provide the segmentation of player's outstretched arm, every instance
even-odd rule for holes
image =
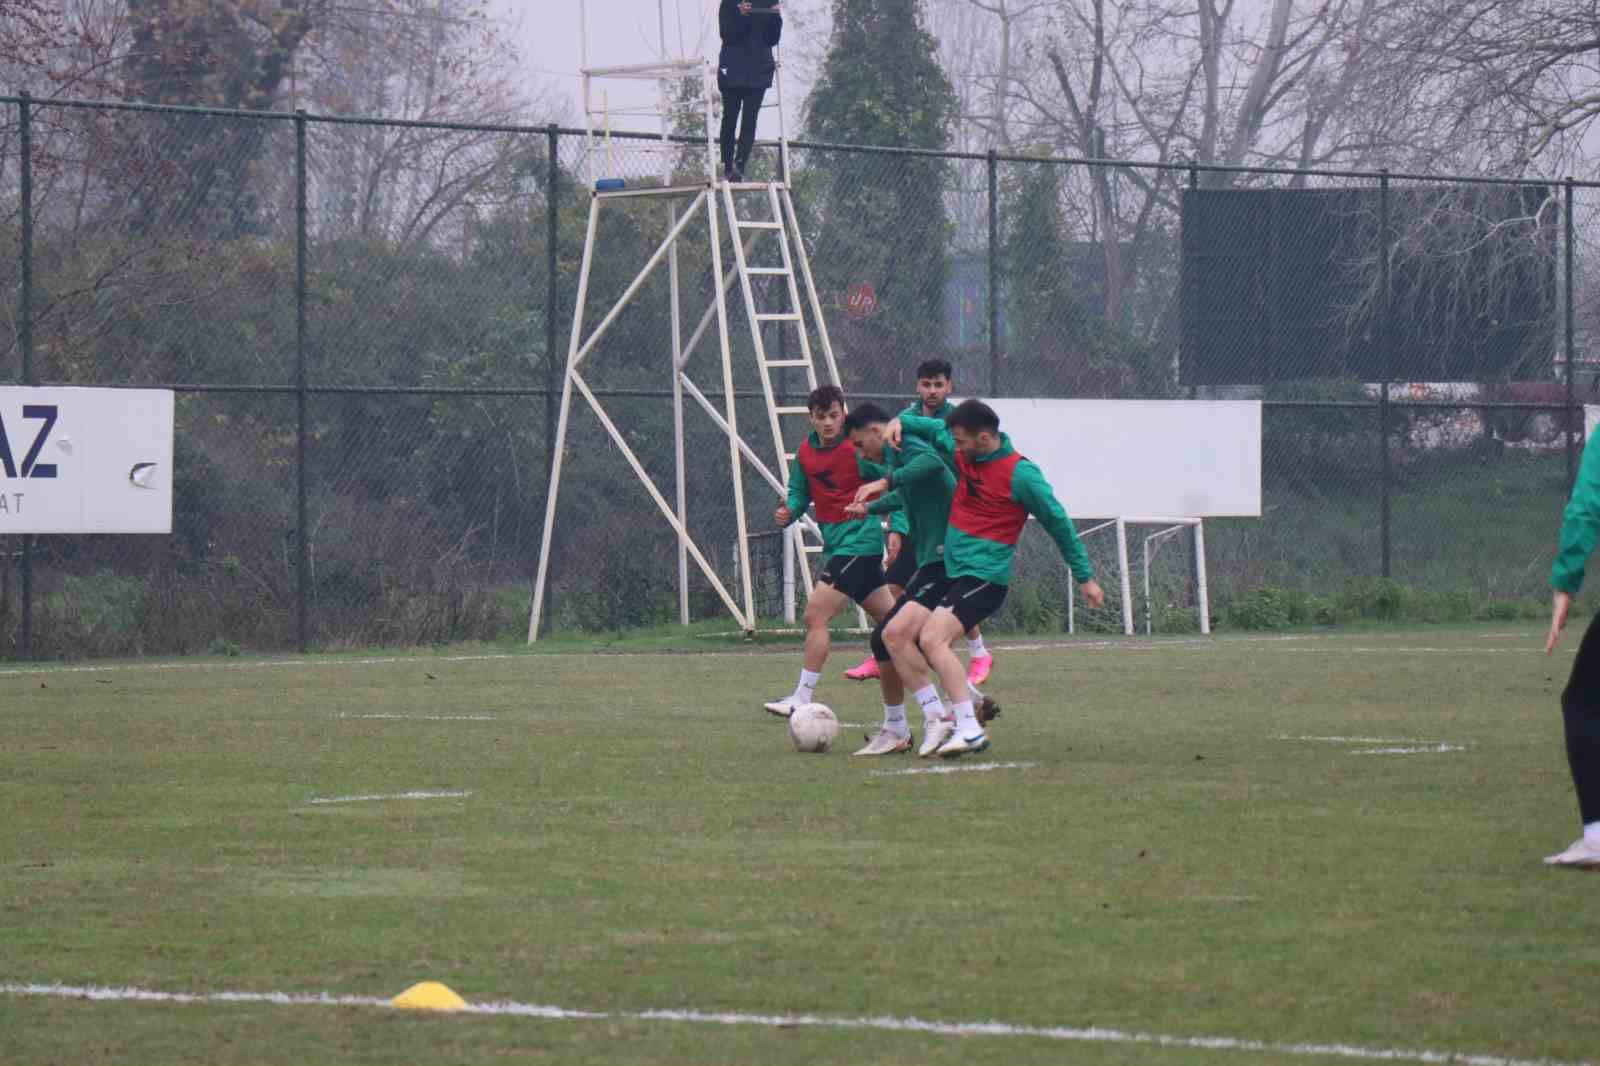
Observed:
[[[904,497],[901,491],[897,490],[881,495],[865,506],[865,513],[875,515],[890,513],[899,516],[904,515]]]
[[[947,468],[954,470],[956,450],[955,443],[945,422],[941,419],[903,413],[890,424],[899,427],[905,436],[930,446]]]
[[[949,468],[936,452],[918,443],[904,449],[905,461],[889,475],[888,482],[892,488],[899,489],[936,481],[947,476]]]
[[[888,477],[884,477],[863,484],[858,487],[853,499],[858,503],[863,503],[887,493],[890,487],[890,481]]]
[[[1019,504],[1039,521],[1055,542],[1062,556],[1078,582],[1085,585],[1093,581],[1094,571],[1086,550],[1073,524],[1037,465],[1025,459],[1016,466],[1012,482],[1012,496]]]

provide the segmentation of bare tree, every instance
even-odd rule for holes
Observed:
[[[990,80],[1002,98],[982,115],[981,124],[999,141],[1043,145],[1056,152],[1107,161],[1075,175],[1065,188],[1068,220],[1075,220],[1080,238],[1097,243],[1105,260],[1106,319],[1148,334],[1171,325],[1166,311],[1130,320],[1130,301],[1153,250],[1175,231],[1178,193],[1172,173],[1110,164],[1191,162],[1215,167],[1359,165],[1379,159],[1396,146],[1418,142],[1418,122],[1395,117],[1394,108],[1372,106],[1407,71],[1378,40],[1406,10],[1401,0],[1267,0],[1247,7],[1247,0],[1053,0],[1046,6],[1014,0],[946,0],[984,11],[991,20]],[[1224,189],[1242,180],[1233,170],[1207,172],[1204,184]]]
[[[319,128],[314,141],[313,170],[319,190],[319,225],[327,235],[355,234],[405,243],[429,239],[445,224],[452,242],[470,243],[470,234],[462,231],[478,208],[490,208],[507,193],[502,182],[526,153],[527,138],[488,128],[530,123],[553,111],[549,98],[524,89],[515,52],[478,0],[389,0],[383,7],[341,9],[327,31],[309,42],[296,90],[300,100],[318,113],[380,116],[395,123]]]

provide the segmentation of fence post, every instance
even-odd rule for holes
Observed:
[[[31,95],[25,90],[20,93],[19,111],[21,250],[21,288],[18,326],[22,384],[34,385],[32,313],[33,291],[33,202],[31,124]],[[19,648],[23,661],[32,659],[33,645],[32,534],[23,534],[20,563],[21,573],[21,628]]]
[[[1192,243],[1198,250],[1204,237],[1189,228],[1192,224],[1186,204],[1180,208],[1180,257],[1184,265],[1181,272],[1180,340],[1172,361],[1172,379],[1181,388],[1184,354],[1198,352],[1199,330],[1198,297],[1199,271],[1188,263],[1188,250]],[[1197,193],[1200,183],[1200,170],[1192,158],[1187,168],[1188,191]],[[1200,386],[1190,383],[1187,393],[1189,400],[1198,399]]]
[[[1575,345],[1575,318],[1574,251],[1575,233],[1574,214],[1575,200],[1574,179],[1569,175],[1565,181],[1564,257],[1565,261],[1565,321],[1564,325],[1566,426],[1565,443],[1567,487],[1569,494],[1575,481],[1576,465],[1576,434],[1586,429],[1585,419],[1578,418],[1576,430],[1574,426],[1575,408],[1574,371]]]
[[[1000,316],[999,293],[999,275],[998,154],[995,148],[990,148],[987,161],[988,195],[988,319],[990,374],[990,396],[1000,395],[999,350],[999,326]]]
[[[298,108],[294,116],[296,145],[296,408],[297,430],[296,454],[297,510],[296,514],[297,646],[301,654],[308,650],[310,576],[309,567],[307,476],[306,262],[307,258],[307,197],[306,112]]]
[[[559,147],[560,131],[558,125],[551,123],[547,128],[547,274],[545,322],[546,368],[545,423],[547,453],[545,470],[551,470],[554,459],[554,445],[556,434],[557,402],[556,394],[559,384],[556,372],[558,295],[559,185]]]
[[[1392,310],[1390,268],[1391,249],[1389,179],[1388,168],[1383,168],[1380,177],[1380,282],[1381,287],[1380,332],[1382,381],[1378,408],[1379,426],[1381,498],[1380,507],[1381,576],[1388,579],[1391,575],[1391,462],[1388,438],[1390,411],[1389,385],[1392,374]]]

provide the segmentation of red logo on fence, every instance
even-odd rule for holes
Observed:
[[[854,319],[866,319],[876,312],[878,305],[878,298],[874,288],[870,282],[862,281],[848,290],[841,303],[841,307],[847,316]]]

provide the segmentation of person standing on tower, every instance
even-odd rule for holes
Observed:
[[[779,44],[783,25],[781,7],[773,0],[721,0],[719,10],[721,46],[718,68],[718,86],[723,105],[720,145],[725,180],[744,182],[744,171],[755,142],[757,122],[765,93],[772,86],[776,68],[773,48]]]

